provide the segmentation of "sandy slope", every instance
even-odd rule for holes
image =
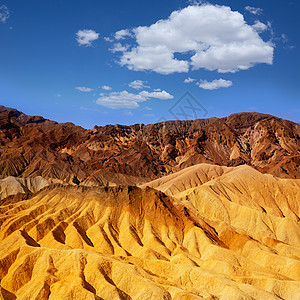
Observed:
[[[34,193],[51,184],[52,183],[48,180],[47,180],[40,176],[35,177],[31,178],[19,178],[11,176],[9,176],[3,179],[0,179],[0,200],[7,197],[11,195],[15,195],[19,193],[26,193],[30,192]]]
[[[300,201],[300,180],[279,179],[269,175],[264,175],[247,166],[228,168],[203,164],[191,167],[147,184],[158,190],[147,187],[101,187],[51,186],[44,189],[25,200],[15,203],[14,197],[10,197],[0,208],[0,272],[1,286],[0,293],[3,299],[78,299],[300,299],[300,230],[299,223]]]

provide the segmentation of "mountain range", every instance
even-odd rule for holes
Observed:
[[[136,124],[131,126],[109,125],[88,130],[70,123],[59,123],[36,116],[28,116],[17,110],[1,106],[0,114],[0,299],[217,299],[300,299],[300,128],[298,124],[269,115],[257,113],[238,113],[227,117],[188,121],[169,121],[150,125]]]

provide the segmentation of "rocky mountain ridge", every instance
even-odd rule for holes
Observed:
[[[37,177],[75,184],[94,185],[125,184],[140,184],[180,170],[198,163],[206,163],[227,166],[249,165],[264,173],[269,173],[282,178],[300,178],[300,126],[295,123],[268,115],[257,113],[238,113],[219,119],[215,118],[186,121],[170,121],[149,125],[139,124],[128,126],[119,125],[95,126],[91,131],[70,123],[59,123],[36,116],[28,116],[16,110],[0,106],[0,173],[2,179],[8,176],[21,177]]]

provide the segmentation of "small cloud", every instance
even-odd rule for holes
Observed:
[[[252,14],[257,15],[261,15],[263,13],[263,9],[249,6],[247,6],[246,5],[245,10],[251,13]]]
[[[283,43],[287,43],[288,42],[288,38],[286,34],[283,33],[281,36],[281,39]]]
[[[263,23],[258,20],[256,20],[254,24],[253,26],[252,24],[252,28],[259,33],[264,31],[268,29],[269,27],[269,26]]]
[[[104,40],[108,42],[113,42],[113,39],[109,37],[104,37]]]
[[[99,33],[97,33],[93,30],[88,30],[84,29],[86,30],[79,30],[76,34],[76,39],[79,45],[80,46],[84,46],[88,47],[92,45],[92,42],[98,39],[99,37]]]
[[[148,82],[146,81],[138,80],[134,80],[134,81],[128,84],[128,86],[134,89],[138,89],[149,88],[151,87],[144,84]]]
[[[74,88],[82,92],[89,92],[93,91],[93,89],[86,87],[82,87],[78,86],[80,87],[76,87]]]
[[[112,87],[105,85],[104,85],[101,87],[102,89],[107,91],[112,90]]]
[[[146,106],[144,109],[148,111],[151,111],[153,109],[150,107]]]
[[[112,46],[114,47],[109,49],[112,53],[119,52],[123,52],[127,51],[128,47],[125,45],[120,44],[122,43],[116,43]]]
[[[107,95],[103,95],[96,100],[96,103],[102,106],[107,107],[113,109],[125,108],[130,109],[138,108],[140,103],[144,102],[150,99],[150,98],[154,98],[162,100],[171,99],[173,98],[173,96],[165,91],[157,92],[151,92],[143,91],[138,94],[130,93],[124,90],[125,91],[117,92],[112,92]]]
[[[295,49],[297,47],[293,45],[289,45],[291,46],[287,46],[286,49],[291,50]]]
[[[231,86],[232,86],[232,81],[228,80],[220,79],[216,80],[214,80],[210,82],[209,82],[206,80],[200,80],[200,82],[195,84],[197,85],[201,88],[207,90],[215,90],[221,88],[227,88]]]
[[[0,20],[2,23],[6,23],[6,21],[10,16],[10,12],[7,6],[5,5],[1,5],[0,8]]]
[[[139,103],[147,100],[146,98],[138,94],[136,94],[130,93],[126,91],[122,91],[120,92],[112,92],[108,95],[104,95],[97,99],[96,103],[102,106],[107,107],[113,109],[125,108],[130,109],[139,107]]]
[[[117,31],[114,36],[116,40],[120,40],[123,39],[127,36],[131,36],[131,34],[129,30],[127,29],[123,29],[118,31]]]
[[[202,5],[207,4],[207,1],[203,0],[188,0],[188,3],[192,5]]]
[[[195,81],[195,79],[188,77],[190,78],[186,78],[184,81],[184,83],[191,83]]]
[[[133,113],[130,111],[125,111],[123,114],[123,115],[128,116],[133,116]]]
[[[163,100],[173,99],[174,97],[174,96],[163,90],[163,91],[156,92],[152,92],[144,91],[140,92],[139,94],[147,98],[154,98],[158,99]]]
[[[61,94],[57,93],[59,94],[56,94],[56,97],[59,98],[61,97]]]
[[[159,89],[154,89],[155,92],[160,92],[162,90],[158,88]]]

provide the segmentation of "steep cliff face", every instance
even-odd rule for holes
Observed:
[[[169,121],[161,123],[148,125],[138,124],[130,126],[112,125],[101,127],[95,126],[93,130],[86,130],[71,123],[64,123],[60,124],[40,117],[33,117],[27,116],[13,109],[0,107],[0,172],[2,178],[9,176],[22,177],[32,177],[41,176],[45,178],[76,184],[83,183],[88,185],[129,184],[142,183],[174,172],[198,163],[206,163],[227,166],[234,166],[247,164],[264,173],[268,173],[285,178],[300,178],[300,125],[271,116],[257,113],[239,113],[220,119],[214,118],[202,120],[186,121]]]

